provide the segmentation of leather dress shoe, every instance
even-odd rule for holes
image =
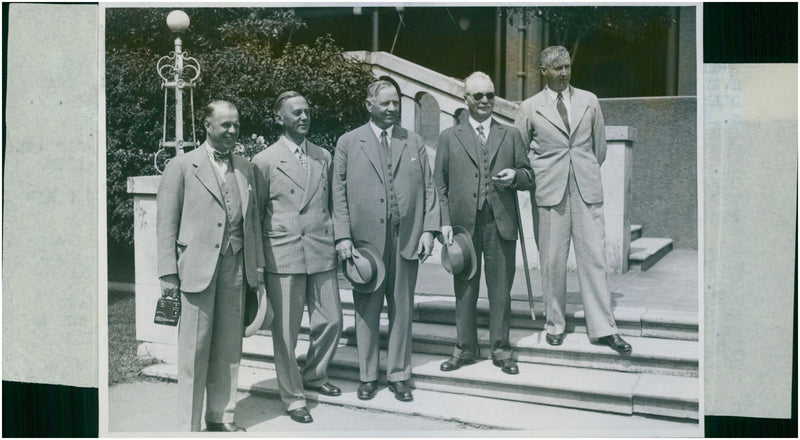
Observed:
[[[463,366],[470,365],[475,363],[475,359],[465,358],[461,358],[453,356],[444,362],[440,365],[440,371],[452,371],[457,370]]]
[[[288,411],[287,412],[293,421],[300,423],[309,423],[313,422],[313,419],[306,407],[302,407],[294,410]]]
[[[497,360],[493,360],[493,365],[500,367],[502,372],[512,375],[519,373],[518,367],[516,363],[513,359],[509,358],[507,359]]]
[[[413,397],[411,389],[407,381],[403,381],[393,382],[389,381],[388,384],[389,389],[394,393],[396,399],[400,401],[412,401]]]
[[[546,342],[550,345],[554,346],[558,346],[562,344],[565,337],[564,333],[557,334],[553,334],[547,333],[546,336]]]
[[[220,423],[206,422],[206,430],[209,432],[246,432],[245,428],[242,427],[234,423]]]
[[[377,391],[377,381],[371,381],[369,382],[362,382],[357,391],[357,397],[361,400],[368,400],[372,399],[375,395]]]
[[[607,345],[615,351],[623,353],[627,353],[632,351],[632,346],[620,337],[619,334],[614,334],[599,338],[599,341]]]
[[[322,395],[331,396],[341,396],[341,389],[334,385],[330,383],[326,383],[318,387],[308,386],[304,386],[305,390],[315,391]]]

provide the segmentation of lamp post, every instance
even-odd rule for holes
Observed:
[[[175,35],[174,45],[175,49],[169,55],[161,57],[157,64],[157,71],[162,80],[162,87],[164,91],[164,114],[162,138],[155,159],[158,172],[164,172],[158,165],[158,157],[169,148],[175,148],[175,155],[182,155],[185,148],[198,146],[195,134],[195,125],[193,94],[195,82],[200,77],[200,66],[197,60],[189,56],[182,48],[181,34],[189,28],[190,24],[189,16],[181,10],[174,10],[168,14],[166,21],[169,28]],[[184,141],[183,101],[185,88],[189,90],[192,127],[192,141]],[[170,90],[174,90],[174,105],[175,109],[174,122],[174,140],[167,141],[168,98]]]

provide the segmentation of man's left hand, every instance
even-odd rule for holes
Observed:
[[[496,175],[492,177],[493,182],[497,185],[501,187],[507,187],[511,186],[514,182],[516,175],[516,170],[508,168],[502,170]]]
[[[433,233],[425,231],[422,235],[420,239],[417,251],[418,256],[421,263],[425,261],[431,254],[433,250]]]

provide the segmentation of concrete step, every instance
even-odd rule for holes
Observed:
[[[673,240],[666,238],[639,238],[632,241],[630,245],[629,262],[629,270],[634,271],[646,271],[654,265],[673,249]]]
[[[417,388],[414,392],[414,402],[398,402],[386,388],[380,388],[375,398],[369,401],[358,400],[356,396],[357,382],[333,378],[331,382],[342,388],[342,396],[330,397],[306,390],[306,398],[311,401],[362,409],[461,422],[470,425],[477,436],[497,429],[527,431],[538,437],[570,436],[577,437],[612,437],[623,436],[646,437],[696,437],[702,435],[699,424],[692,420],[670,420],[637,415],[626,415],[589,411],[476,396],[447,393]],[[278,394],[274,365],[265,363],[252,365],[250,360],[245,360],[239,372],[239,388],[244,391],[276,398]],[[175,364],[162,363],[146,367],[143,372],[149,376],[174,381],[176,377]],[[402,431],[402,427],[387,427],[387,432],[374,434],[378,437]],[[312,413],[322,410],[311,405]],[[581,420],[575,425],[574,420]]]
[[[631,236],[630,240],[633,241],[641,237],[642,235],[642,225],[633,225],[632,223],[631,228]]]
[[[626,336],[626,340],[634,347],[633,353],[621,355],[604,345],[590,342],[586,334],[568,334],[561,346],[554,347],[546,343],[544,330],[511,329],[509,338],[519,363],[534,364],[561,365],[606,370],[697,377],[700,351],[698,342],[688,341]],[[455,326],[451,325],[421,322],[414,322],[412,326],[413,352],[440,355],[440,363],[451,355],[456,344],[457,335]],[[343,332],[342,339],[347,345],[356,346],[354,312],[345,310],[343,314]],[[490,357],[489,329],[479,328],[478,337],[481,354],[485,357]],[[384,313],[381,318],[380,335],[382,348],[386,347],[388,336],[388,319]],[[309,332],[307,313],[303,319],[301,333],[304,340]],[[266,330],[262,335],[270,335]]]

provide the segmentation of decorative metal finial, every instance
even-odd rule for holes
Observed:
[[[161,86],[164,90],[164,115],[162,139],[159,143],[159,149],[155,157],[155,167],[160,173],[164,170],[159,167],[158,160],[160,154],[165,153],[167,148],[175,148],[175,155],[180,155],[184,153],[184,148],[193,148],[199,145],[195,136],[195,124],[193,94],[195,82],[200,77],[200,64],[196,59],[188,56],[188,52],[182,50],[182,42],[180,35],[188,29],[190,25],[189,15],[180,10],[174,10],[168,14],[166,21],[169,28],[176,35],[174,42],[175,49],[167,56],[161,57],[157,64],[157,71],[162,80]],[[189,89],[192,127],[192,141],[184,141],[183,125],[183,89]],[[166,141],[168,97],[170,89],[174,90],[175,123],[175,136],[173,141]]]

